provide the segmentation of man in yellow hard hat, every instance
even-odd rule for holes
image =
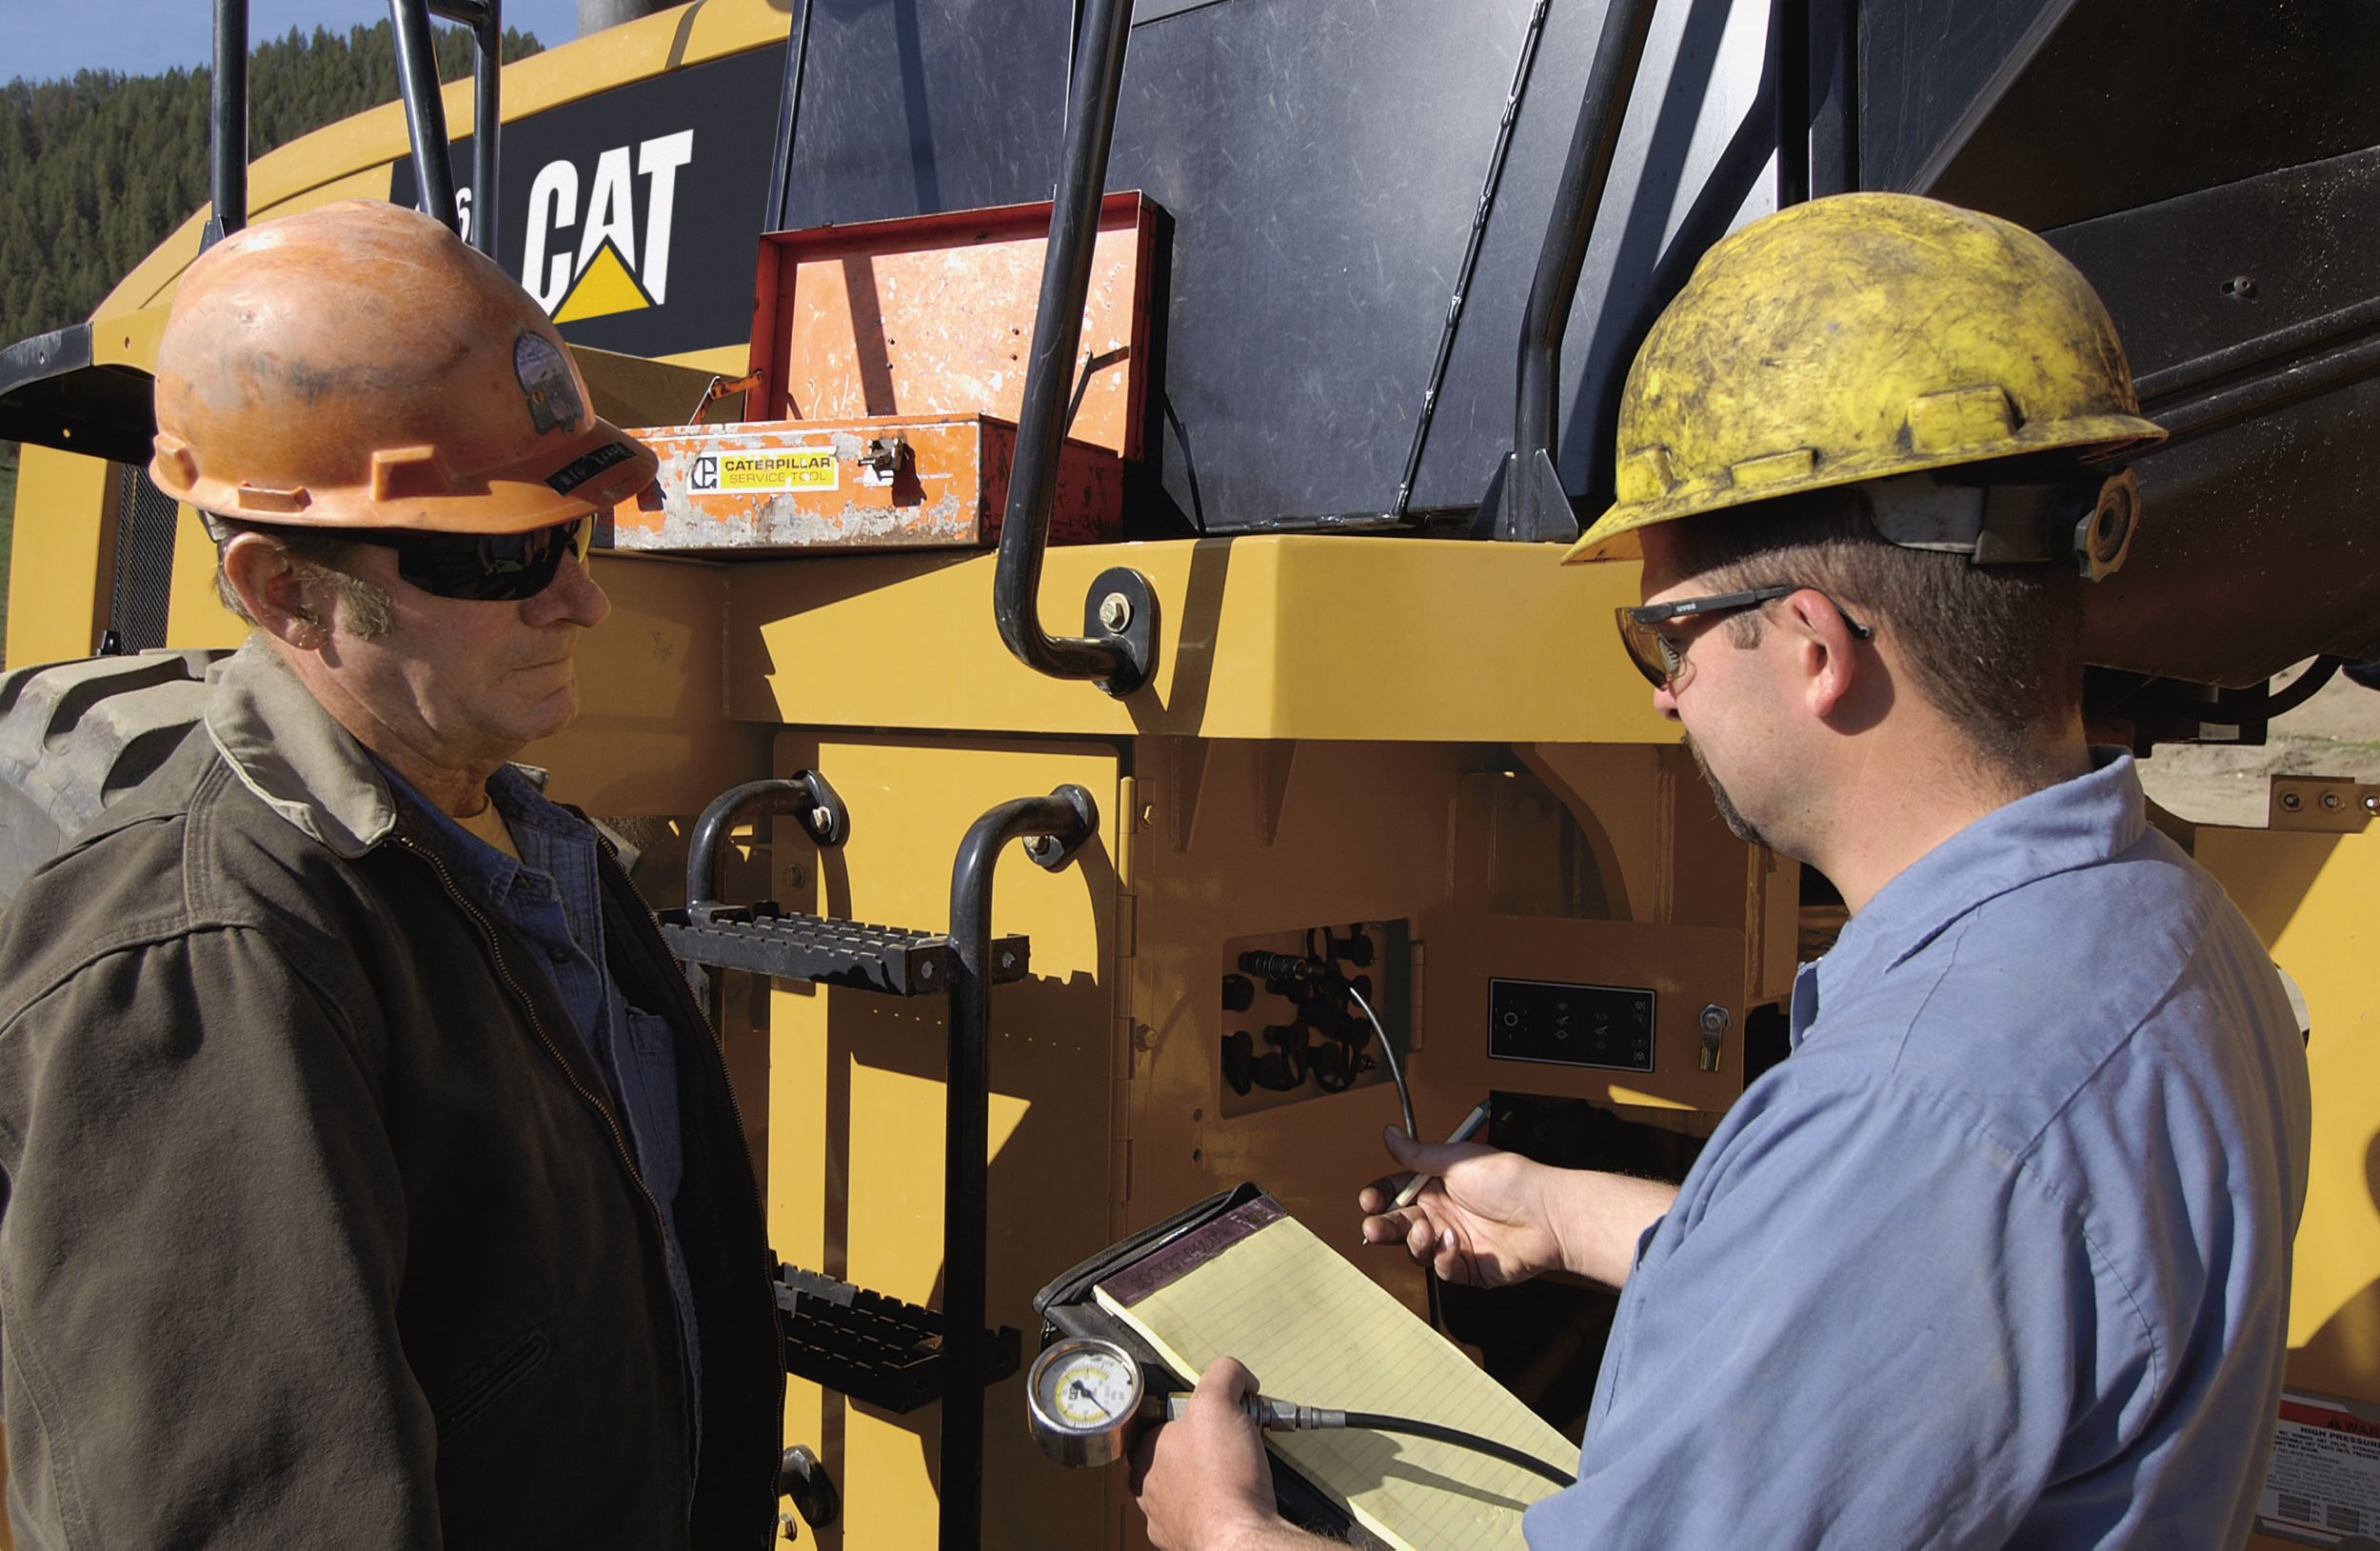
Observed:
[[[2080,711],[2082,588],[2122,562],[2138,507],[2121,454],[2152,440],[2108,315],[2082,278],[2038,237],[1999,220],[1906,195],[1854,194],[1791,208],[1719,243],[1652,331],[1630,374],[1620,420],[1617,500],[1568,558],[1641,558],[1644,604],[1620,610],[1620,634],[1664,714],[1682,724],[1733,827],[1818,867],[1854,912],[1836,945],[1795,982],[1789,1057],[1731,1108],[1681,1186],[1543,1166],[1484,1146],[1390,1145],[1399,1164],[1438,1176],[1408,1210],[1365,1190],[1365,1239],[1403,1244],[1445,1279],[1493,1285],[1559,1269],[1621,1288],[1574,1486],[1527,1511],[1532,1546],[2218,1547],[2242,1543],[2263,1485],[2286,1342],[2291,1243],[2304,1200],[2311,1110],[2302,1037],[2270,959],[2215,884],[2148,823],[2129,756],[2086,746]],[[1259,1439],[1232,1402],[1256,1381],[1227,1359],[1206,1372],[1185,1421],[1160,1433],[1141,1497],[1158,1546],[1242,1548],[1300,1541],[1274,1519]]]
[[[512,756],[575,716],[574,647],[609,606],[585,567],[593,518],[652,478],[652,454],[590,411],[582,379],[544,312],[506,274],[430,218],[358,201],[265,223],[220,242],[182,277],[158,352],[154,482],[207,515],[226,599],[254,631],[213,679],[204,721],[168,764],[30,882],[0,926],[0,1303],[10,1510],[22,1544],[93,1546],[758,1545],[771,1531],[783,1372],[758,1195],[719,1050],[645,909],[585,817],[549,802]]]

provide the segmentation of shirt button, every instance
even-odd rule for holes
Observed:
[[[563,965],[569,963],[571,956],[568,950],[558,946],[549,948],[548,953],[550,962],[557,965]]]

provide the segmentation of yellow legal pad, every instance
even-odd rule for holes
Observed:
[[[1258,1197],[1098,1284],[1096,1302],[1148,1342],[1175,1371],[1195,1377],[1217,1356],[1235,1355],[1255,1373],[1265,1396],[1310,1406],[1375,1412],[1423,1420],[1494,1439],[1574,1472],[1577,1448],[1400,1303],[1267,1197]],[[1348,1511],[1366,1530],[1403,1551],[1523,1546],[1521,1510],[1558,1488],[1526,1470],[1445,1443],[1402,1435],[1349,1430],[1266,1433],[1268,1446]]]

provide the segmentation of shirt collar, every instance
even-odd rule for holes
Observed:
[[[1923,949],[1957,920],[1996,897],[2041,879],[2110,860],[2138,843],[2147,827],[2143,795],[2132,756],[2119,747],[2093,747],[2091,771],[2001,806],[1978,819],[1902,869],[1849,922],[1829,952],[1802,973],[1815,983],[1807,993],[1796,986],[1793,1039],[1796,1047],[1808,1029],[1800,1008],[1806,995],[1815,996],[1812,1017],[1838,990],[1883,974]]]
[[[551,868],[544,865],[550,845],[592,841],[589,825],[542,795],[546,771],[539,767],[511,765],[500,766],[486,785],[491,802],[505,819],[523,853],[519,860],[484,842],[418,791],[395,770],[373,760],[400,808],[409,816],[415,833],[481,879],[492,896],[501,899],[520,876],[549,876]]]

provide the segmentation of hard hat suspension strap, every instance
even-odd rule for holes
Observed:
[[[2109,476],[2095,471],[2064,480],[1988,485],[1953,483],[1928,472],[1866,483],[1857,488],[1874,530],[1889,543],[1904,547],[1965,554],[1977,566],[2071,561],[2086,579],[2096,581],[2119,567],[2126,556],[2138,510],[2135,477],[2127,469]]]

